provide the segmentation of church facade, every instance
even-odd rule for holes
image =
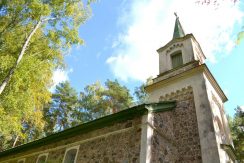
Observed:
[[[150,96],[147,103],[133,107],[63,131],[35,141],[4,151],[0,153],[0,162],[7,163],[115,163],[203,163],[231,163],[235,162],[235,156],[229,128],[223,105],[227,98],[209,70],[205,62],[206,58],[202,51],[200,45],[192,34],[185,34],[181,25],[178,16],[176,19],[173,39],[164,46],[157,50],[159,54],[159,75],[145,89]]]

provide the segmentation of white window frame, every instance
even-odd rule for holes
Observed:
[[[46,163],[46,162],[48,158],[48,153],[44,153],[39,155],[38,156],[38,157],[36,161],[36,163],[38,163],[39,158],[43,156],[47,156],[46,157],[45,163]]]
[[[22,161],[25,163],[26,159],[24,158],[20,159],[16,162],[19,163]]]
[[[64,163],[66,156],[66,155],[69,150],[76,149],[77,150],[74,162],[76,163],[79,150],[80,145],[76,146],[74,146],[66,149],[65,154],[63,158],[63,159],[62,163]]]

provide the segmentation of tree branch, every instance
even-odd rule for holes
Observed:
[[[12,146],[13,149],[15,147],[17,142],[19,138],[19,136],[17,135]]]
[[[3,81],[0,86],[0,95],[1,95],[6,86],[9,82],[13,75],[20,62],[22,59],[25,52],[30,41],[32,37],[43,22],[50,20],[53,20],[57,18],[44,18],[46,19],[42,19],[38,21],[38,22],[33,29],[25,41],[20,52],[17,60],[13,67],[12,67],[7,75]]]

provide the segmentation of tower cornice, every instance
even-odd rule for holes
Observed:
[[[192,62],[192,66],[193,64],[194,66],[188,68],[186,67],[191,65],[185,65],[177,70],[169,72],[168,71],[168,75],[165,74],[161,76],[160,75],[157,77],[153,79],[153,83],[145,87],[146,92],[150,93],[151,92],[159,87],[165,86],[183,79],[188,78],[198,73],[202,73],[206,76],[208,80],[212,85],[221,98],[223,102],[226,102],[228,100],[225,94],[210,71],[207,66],[206,64],[197,64],[196,62]],[[178,70],[178,74],[177,72]]]
[[[200,50],[203,55],[204,59],[206,59],[206,57],[203,52],[200,45],[192,33],[185,35],[184,37],[173,39],[170,41],[165,45],[157,50],[158,54],[159,53],[165,50],[175,43],[181,42],[183,41],[191,38],[198,46]]]

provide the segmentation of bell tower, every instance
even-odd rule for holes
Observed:
[[[194,34],[187,34],[186,36],[179,20],[179,17],[175,14],[176,15],[175,26],[172,40],[169,42],[164,46],[158,49],[157,51],[159,54],[159,71],[161,75],[170,70],[177,69],[188,64],[190,64],[194,62],[198,62],[200,64],[204,64],[206,58],[199,44],[193,35]]]
[[[178,16],[175,13],[176,17],[174,31],[172,40],[157,50],[159,57],[159,75],[153,79],[153,83],[144,88],[149,95],[149,102],[155,102],[171,100],[175,100],[177,104],[176,110],[171,114],[182,117],[175,120],[174,124],[182,126],[182,131],[177,131],[174,136],[179,145],[183,142],[182,146],[178,147],[178,151],[185,150],[182,155],[188,151],[198,148],[191,144],[191,140],[199,140],[199,152],[198,161],[192,156],[192,158],[196,163],[200,160],[204,163],[218,163],[235,162],[235,156],[233,150],[233,145],[223,104],[227,101],[227,98],[205,63],[206,58],[202,50],[200,45],[193,34],[185,34]],[[186,159],[186,162],[190,162],[187,159],[188,156],[184,156],[182,160]],[[179,136],[180,133],[185,133],[183,134],[189,137]],[[187,145],[186,149],[182,147]]]

